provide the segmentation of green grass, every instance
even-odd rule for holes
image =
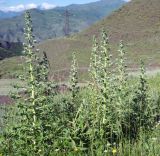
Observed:
[[[14,78],[17,72],[18,74],[21,70],[22,72],[22,62],[23,62],[21,58],[19,57],[12,57],[10,58],[5,59],[1,61],[0,62],[0,66],[3,68],[0,68],[0,77],[3,78]]]
[[[0,95],[9,95],[10,92],[13,92],[17,90],[15,89],[14,89],[13,85],[17,84],[21,84],[22,86],[22,84],[19,80],[15,79],[0,79]]]
[[[45,54],[40,59],[38,54],[34,52],[34,43],[31,26],[30,15],[28,11],[25,15],[26,23],[25,35],[26,39],[25,56],[26,60],[25,69],[22,74],[25,93],[23,94],[17,92],[11,96],[14,97],[14,105],[9,105],[12,107],[7,107],[5,112],[1,111],[2,117],[4,112],[6,115],[3,119],[0,126],[2,132],[0,136],[0,151],[5,155],[13,155],[40,156],[51,155],[59,156],[63,155],[70,156],[81,156],[85,155],[98,156],[140,156],[144,155],[151,156],[157,156],[160,151],[159,139],[160,129],[159,125],[160,105],[159,85],[160,78],[159,74],[153,75],[158,72],[149,71],[147,76],[143,61],[141,61],[140,68],[140,74],[134,73],[132,77],[126,74],[125,57],[125,52],[123,42],[120,42],[118,53],[118,59],[112,64],[111,54],[113,54],[108,47],[109,45],[107,34],[103,30],[101,42],[94,42],[93,51],[91,57],[90,79],[89,84],[79,88],[77,79],[77,67],[76,56],[73,54],[69,83],[67,91],[62,93],[57,91],[54,83],[48,80],[49,68],[49,63]],[[76,38],[72,38],[71,41],[68,39],[65,45],[60,46],[56,45],[58,49],[69,49],[71,44],[81,47],[77,42]],[[57,58],[60,54],[54,56],[64,64],[66,69],[68,64],[64,61],[66,55],[68,60],[71,60],[70,54],[61,53],[61,58]],[[9,84],[7,80],[2,80],[2,84]],[[79,53],[78,57],[85,57]],[[84,69],[82,65],[80,69]],[[86,44],[84,39],[83,44]],[[80,63],[85,64],[85,61]]]
[[[158,70],[156,71],[147,71],[147,74],[148,78],[147,78],[149,85],[151,91],[160,91],[160,71]],[[17,83],[19,84],[20,83],[21,84],[19,80],[17,79],[0,79],[0,95],[7,95],[10,93],[8,92],[12,92],[14,91],[14,87],[13,89],[12,85]],[[78,73],[79,80],[80,80],[84,83],[79,83],[80,88],[81,87],[86,87],[84,86],[88,85],[89,79],[86,77],[88,77],[88,73],[86,72],[84,73]],[[132,84],[137,82],[138,77],[140,73],[138,72],[132,72],[134,73],[130,73],[130,83]],[[67,81],[59,81],[58,84],[64,84],[69,85]],[[67,76],[69,76],[69,74],[68,72]],[[68,80],[70,79],[68,78],[70,77],[66,78]],[[61,74],[60,72],[59,74]]]
[[[31,18],[29,12],[25,13],[26,27],[25,32],[26,36],[25,59],[26,60],[25,69],[22,74],[24,80],[24,84],[25,94],[16,93],[11,96],[15,98],[14,105],[10,105],[5,112],[2,110],[2,116],[5,113],[7,115],[3,118],[1,128],[2,132],[0,136],[0,152],[4,155],[14,155],[12,156],[22,155],[31,156],[29,155],[38,156],[52,155],[59,156],[63,155],[70,156],[81,156],[85,155],[98,156],[141,156],[145,155],[150,156],[157,156],[159,153],[159,130],[160,103],[159,86],[160,76],[149,71],[148,77],[145,71],[144,61],[141,61],[140,68],[140,74],[135,73],[132,77],[126,74],[127,70],[125,63],[125,52],[123,42],[120,42],[117,59],[112,65],[111,53],[109,46],[108,37],[105,31],[102,32],[102,40],[96,44],[95,39],[90,63],[90,80],[88,85],[79,88],[78,84],[76,55],[73,55],[69,83],[69,88],[65,93],[58,92],[54,82],[48,81],[49,67],[49,63],[45,53],[41,59],[38,54],[33,53],[34,49],[34,38],[31,29]],[[8,81],[2,81],[2,83],[8,83]],[[69,44],[64,48],[69,48]],[[68,54],[68,59],[72,58]],[[57,47],[62,49],[65,47]],[[64,63],[63,60],[59,60]]]

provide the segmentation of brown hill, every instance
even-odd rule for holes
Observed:
[[[128,58],[127,63],[130,68],[137,68],[140,59],[144,59],[148,67],[152,69],[160,66],[160,21],[160,0],[133,0],[124,6],[110,15],[109,17],[105,18],[99,22],[98,22],[84,31],[80,33],[69,38],[62,38],[55,40],[48,40],[42,43],[38,46],[41,51],[46,51],[51,65],[51,73],[55,72],[60,74],[65,73],[64,76],[66,76],[66,72],[70,67],[71,58],[71,54],[73,51],[77,52],[77,56],[79,61],[79,66],[82,71],[86,71],[87,67],[88,67],[91,50],[92,38],[93,35],[98,35],[101,29],[104,28],[106,29],[110,37],[111,47],[113,52],[113,56],[117,56],[117,46],[120,39],[124,40],[126,45],[127,57]]]
[[[40,49],[46,51],[50,59],[51,64],[52,68],[52,71],[57,70],[69,68],[71,60],[71,53],[76,50],[77,54],[80,68],[85,69],[83,68],[88,67],[90,54],[91,50],[92,36],[99,34],[102,28],[105,28],[109,35],[111,44],[113,50],[113,54],[116,55],[117,51],[116,49],[119,41],[124,39],[126,47],[128,54],[128,60],[127,60],[129,67],[133,68],[135,67],[137,68],[140,58],[145,59],[147,66],[152,68],[159,67],[160,53],[160,8],[160,0],[133,0],[108,17],[90,27],[83,32],[69,38],[64,39],[53,40],[49,40],[39,45]]]
[[[120,40],[121,39],[128,41],[132,41],[136,42],[138,40],[145,40],[143,39],[151,40],[152,37],[153,41],[156,37],[159,37],[160,31],[160,0],[132,0],[131,2],[122,7],[117,11],[116,11],[110,16],[102,20],[101,22],[97,23],[86,30],[81,34],[79,35],[82,37],[87,36],[89,37],[98,32],[101,28],[101,27],[105,27],[111,35],[111,41],[116,42]]]

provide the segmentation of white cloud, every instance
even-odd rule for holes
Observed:
[[[18,12],[31,9],[38,8],[45,10],[51,9],[57,7],[53,4],[46,3],[42,3],[41,5],[38,5],[34,3],[29,3],[31,4],[23,5],[25,4],[21,4],[14,6],[12,6],[1,8],[0,9],[1,10],[5,12],[13,11],[14,12]],[[0,1],[1,3],[1,0]]]
[[[40,8],[45,10],[52,9],[56,7],[54,4],[50,4],[45,2],[41,4]]]
[[[33,9],[38,7],[39,6],[33,3],[32,3],[30,4],[29,4],[25,6],[25,10],[29,9]]]
[[[32,3],[31,4],[27,4],[27,5],[20,4],[16,6],[12,6],[3,8],[0,10],[7,12],[9,11],[18,12],[30,9],[33,9],[38,7],[36,4]]]
[[[130,0],[123,0],[126,2],[132,1]]]

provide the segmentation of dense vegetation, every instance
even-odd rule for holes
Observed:
[[[32,32],[32,21],[28,11],[25,15],[26,28],[25,26],[25,37],[26,41],[24,45],[25,62],[23,75],[19,75],[20,79],[25,82],[25,90],[23,94],[18,92],[11,96],[16,100],[14,105],[3,109],[4,115],[4,121],[5,125],[1,128],[0,147],[0,151],[2,155],[17,156],[49,156],[63,155],[72,156],[76,155],[107,156],[115,155],[120,156],[138,156],[142,155],[153,156],[158,156],[160,151],[159,144],[159,120],[160,112],[159,91],[150,91],[145,72],[145,67],[142,60],[140,68],[141,73],[137,82],[133,83],[134,81],[129,79],[126,71],[125,56],[125,50],[123,42],[120,42],[118,51],[119,57],[112,62],[112,57],[108,37],[105,31],[102,31],[100,39],[94,37],[90,65],[90,84],[82,88],[78,86],[77,62],[75,52],[73,55],[72,64],[70,72],[69,90],[64,94],[57,91],[56,83],[50,82],[48,78],[50,64],[49,63],[45,51],[40,58],[38,52],[35,48],[35,41]],[[20,88],[20,86],[15,85],[15,88]]]

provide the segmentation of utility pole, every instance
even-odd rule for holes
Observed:
[[[72,16],[68,10],[66,10],[64,14],[63,14],[65,18],[65,23],[63,29],[64,34],[65,36],[69,36],[70,34],[70,16]]]

